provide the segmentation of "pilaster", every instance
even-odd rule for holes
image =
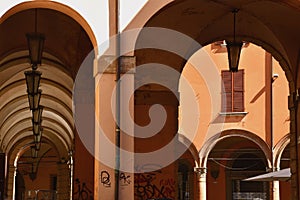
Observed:
[[[116,111],[115,107],[116,103],[116,98],[115,94],[116,90],[116,76],[118,59],[114,56],[103,56],[95,61],[94,71],[95,83],[95,112],[96,116],[95,120],[95,162],[94,199],[115,199],[116,190],[115,185],[115,159],[117,155],[116,150],[116,145],[115,141],[116,135]],[[123,149],[129,152],[134,152],[134,125],[133,120],[134,98],[134,85],[135,63],[135,57],[127,56],[122,56],[120,59],[121,65],[120,92],[120,149]],[[133,154],[123,154],[121,150],[120,157],[120,161],[119,186],[118,191],[119,195],[119,199],[134,199],[134,174],[132,173],[134,168],[134,161]],[[125,115],[123,113],[131,114],[129,115],[131,116]],[[122,171],[122,169],[126,169],[127,171]]]
[[[291,199],[294,200],[298,200],[299,198],[299,179],[298,175],[299,171],[298,160],[298,131],[297,127],[298,117],[296,116],[300,115],[298,107],[299,101],[299,96],[298,91],[293,93],[289,96],[288,102],[288,106],[290,111],[290,161],[291,175],[292,173],[291,180]]]

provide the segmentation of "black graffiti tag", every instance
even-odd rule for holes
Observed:
[[[120,177],[119,178],[121,182],[122,180],[122,185],[125,186],[130,184],[131,183],[130,176],[131,175],[127,175],[126,177],[126,174],[122,172],[121,174],[120,172]]]
[[[103,184],[103,186],[107,187],[111,187],[111,185],[110,174],[106,171],[101,171],[101,176],[100,174],[101,178],[100,176],[101,183]]]

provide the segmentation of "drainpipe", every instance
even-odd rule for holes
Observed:
[[[115,163],[115,200],[119,200],[119,184],[120,164],[120,129],[119,124],[120,126],[120,75],[121,71],[120,44],[120,22],[119,18],[120,14],[120,4],[119,0],[115,0],[116,10],[115,15],[116,35],[116,54],[117,58],[116,75],[116,109],[115,114],[116,118],[115,131],[116,154]]]
[[[268,69],[267,74],[269,71],[270,77],[270,141],[271,155],[271,159],[272,169],[270,170],[274,171],[279,170],[275,168],[274,157],[274,139],[273,120],[273,82],[279,77],[275,75],[274,76],[273,71],[272,56],[270,53],[266,52],[266,65],[268,65],[267,68]],[[280,199],[279,188],[279,181],[273,181],[272,184],[272,192],[273,200],[278,200]]]
[[[273,89],[272,68],[272,56],[270,53],[266,52],[265,53],[265,68],[266,72],[265,76],[266,88],[266,132],[266,140],[270,147],[271,168],[271,171],[274,171],[273,151],[273,104]]]

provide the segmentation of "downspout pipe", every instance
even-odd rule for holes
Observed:
[[[115,143],[116,147],[115,168],[115,200],[119,200],[119,188],[120,162],[120,77],[121,71],[120,42],[120,4],[119,0],[115,0],[116,9],[115,14],[116,14],[115,18],[116,28],[116,55],[117,59],[116,74],[116,105],[115,114],[116,118],[115,129]]]

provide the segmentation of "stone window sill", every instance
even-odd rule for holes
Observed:
[[[222,116],[244,116],[248,114],[248,112],[220,112],[219,114]]]

